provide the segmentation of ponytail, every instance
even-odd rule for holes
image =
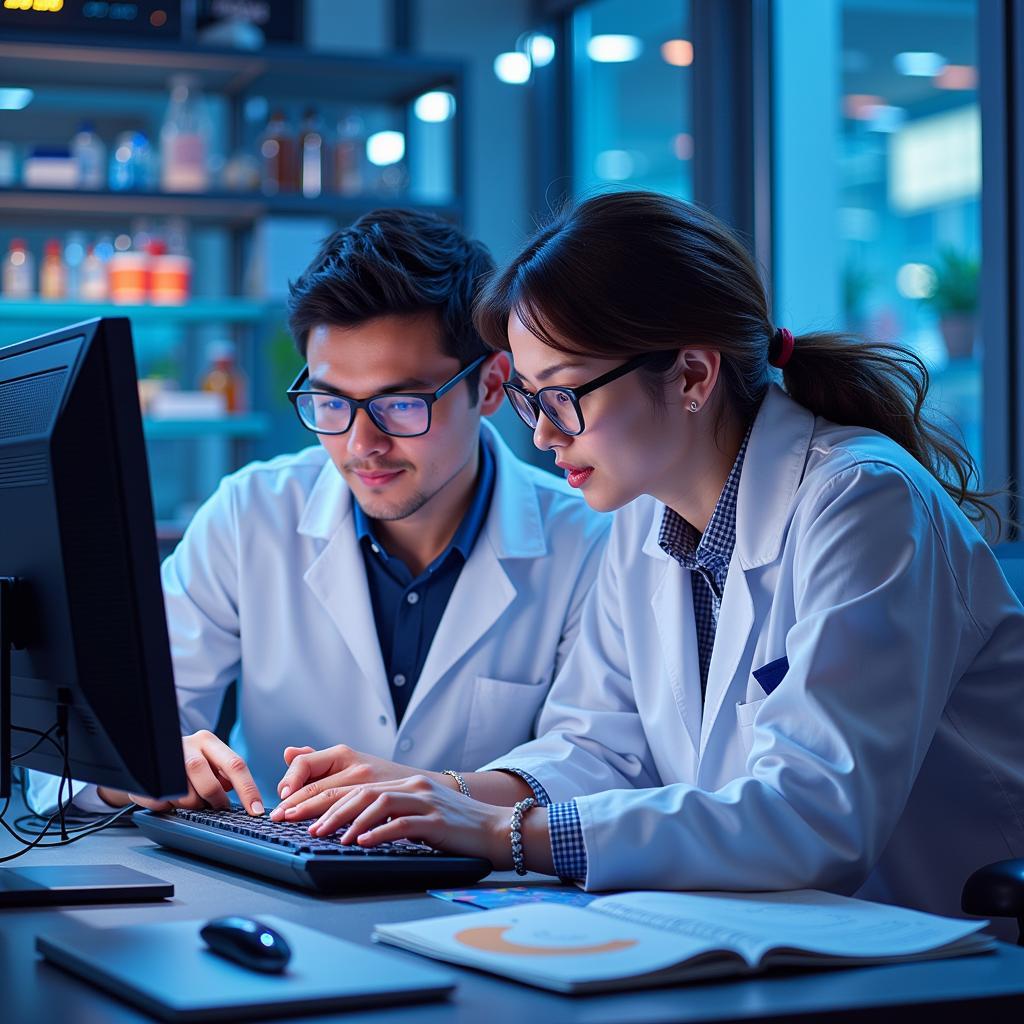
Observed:
[[[943,429],[923,414],[931,377],[923,361],[912,351],[894,344],[877,343],[837,333],[817,332],[795,337],[792,354],[782,370],[784,386],[790,397],[816,415],[841,425],[865,427],[890,437],[930,471],[972,522],[983,525],[991,520],[997,539],[1002,529],[1002,518],[990,499],[998,493],[976,489],[979,473],[973,457],[953,432]]]
[[[508,350],[507,323],[513,310],[536,336],[556,350],[612,359],[693,348],[714,348],[722,354],[719,384],[730,412],[746,424],[753,419],[778,365],[788,395],[814,414],[842,425],[867,427],[888,436],[928,469],[974,523],[993,520],[997,538],[1004,522],[989,499],[996,493],[975,489],[979,475],[973,459],[959,438],[925,418],[923,411],[930,379],[921,358],[904,348],[831,333],[812,333],[793,339],[787,330],[772,327],[766,292],[747,250],[726,227],[700,207],[648,191],[602,193],[566,207],[530,240],[510,264],[490,279],[474,308],[478,333],[493,347]],[[665,365],[652,363],[640,371],[650,381],[652,398],[663,392]]]

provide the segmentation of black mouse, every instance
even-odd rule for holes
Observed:
[[[290,946],[280,934],[257,920],[238,916],[230,916],[211,920],[202,927],[200,934],[212,951],[249,969],[267,973],[278,973],[284,970],[291,956]]]

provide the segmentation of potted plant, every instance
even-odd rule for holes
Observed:
[[[933,291],[928,301],[939,317],[939,327],[951,360],[971,357],[977,328],[978,284],[980,265],[977,259],[949,246],[941,250],[934,268],[936,277]]]

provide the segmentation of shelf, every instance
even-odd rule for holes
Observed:
[[[265,436],[270,430],[270,417],[262,413],[248,413],[228,416],[221,418],[193,419],[155,419],[151,417],[143,417],[143,428],[147,440],[177,440],[214,437],[237,438],[251,438]]]
[[[269,94],[278,100],[291,99],[307,102],[312,94],[323,100],[397,104],[407,102],[424,92],[445,86],[457,88],[465,69],[460,61],[399,54],[350,55],[307,51],[300,48],[270,47],[258,52],[148,44],[136,41],[126,44],[85,45],[26,34],[0,42],[0,62],[6,84],[41,88],[69,86],[122,90],[143,89],[166,91],[171,74],[186,71],[198,79],[204,90],[228,95]]]
[[[246,225],[268,215],[331,217],[348,222],[373,209],[384,206],[395,206],[432,211],[451,220],[459,220],[461,210],[458,204],[419,203],[400,196],[371,195],[350,197],[328,195],[312,198],[295,195],[270,196],[224,192],[211,192],[199,194],[172,194],[156,192],[126,192],[0,187],[0,208],[4,221],[23,220],[64,223],[68,215],[105,220],[118,216],[179,217],[231,225]]]
[[[283,313],[283,306],[264,301],[239,298],[209,299],[196,298],[183,305],[119,305],[107,302],[97,303],[74,301],[36,299],[24,300],[0,298],[0,321],[34,321],[43,323],[53,321],[58,324],[73,323],[98,317],[126,317],[136,322],[187,323],[243,323],[260,322]]]

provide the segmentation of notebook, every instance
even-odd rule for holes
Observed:
[[[583,993],[666,984],[731,975],[753,974],[779,966],[837,967],[919,960],[983,952],[995,948],[992,938],[978,933],[989,922],[956,920],[812,890],[777,893],[694,893],[630,892],[596,899],[585,907],[538,903],[375,927],[374,939],[442,960],[481,969],[528,984],[565,993]]]
[[[258,919],[283,935],[293,953],[282,975],[260,974],[210,952],[198,933],[204,920],[173,921],[101,928],[71,921],[59,933],[36,936],[36,948],[48,960],[163,1020],[174,1021],[246,1019],[421,1001],[446,997],[455,986],[451,973],[432,966],[401,961],[380,951],[348,942],[271,915],[260,915]]]

